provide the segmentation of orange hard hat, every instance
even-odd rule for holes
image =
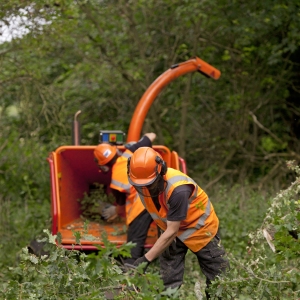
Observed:
[[[159,175],[164,175],[166,171],[166,165],[162,158],[160,154],[153,149],[149,147],[141,147],[135,151],[131,158],[129,158],[128,169],[128,178],[131,185],[138,186],[147,186],[152,184],[156,180]]]
[[[95,148],[94,153],[95,158],[97,161],[98,165],[105,165],[111,161],[113,159],[117,152],[117,147],[109,144],[107,143],[104,143],[100,144]]]

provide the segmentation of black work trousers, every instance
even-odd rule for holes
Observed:
[[[131,258],[125,258],[123,263],[127,263],[131,264],[138,258],[144,255],[144,246],[149,228],[153,220],[149,213],[145,210],[137,216],[129,225],[128,227],[127,238],[127,242],[137,243],[136,244],[136,246],[131,249]]]
[[[177,238],[169,247],[159,258],[160,262],[160,271],[165,287],[179,288],[183,282],[185,258],[188,248],[183,242]],[[225,251],[223,247],[220,243],[220,239],[217,234],[206,246],[197,252],[193,252],[197,257],[200,268],[206,278],[206,283],[207,289],[214,278],[219,275],[226,270],[229,266],[228,260],[224,257]],[[206,290],[206,295],[207,299],[211,298]]]

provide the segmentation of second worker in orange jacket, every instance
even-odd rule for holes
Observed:
[[[117,206],[111,205],[102,212],[103,217],[108,220],[123,211],[123,208],[125,204],[126,216],[126,223],[128,227],[127,238],[127,242],[137,243],[135,247],[131,249],[131,258],[125,258],[124,263],[132,263],[144,254],[144,246],[147,236],[148,230],[153,220],[143,205],[137,192],[128,181],[127,174],[127,160],[138,148],[145,146],[152,147],[152,143],[156,136],[154,133],[146,133],[138,142],[127,146],[127,150],[123,152],[119,151],[116,146],[106,143],[99,144],[94,151],[94,156],[100,170],[107,173],[111,170],[111,180],[110,187],[112,192],[116,199]]]

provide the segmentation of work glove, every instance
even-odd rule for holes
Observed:
[[[118,216],[117,211],[117,210],[116,206],[109,204],[103,208],[102,212],[102,216],[107,222],[111,222]]]
[[[144,256],[141,257],[135,260],[133,264],[126,263],[124,264],[127,268],[128,269],[136,269],[140,264],[144,264],[143,269],[142,269],[144,274],[145,273],[147,268],[151,262]]]

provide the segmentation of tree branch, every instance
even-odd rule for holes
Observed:
[[[257,119],[257,117],[252,113],[254,112],[249,111],[250,116],[251,115],[254,122],[257,126],[266,132],[271,136],[278,142],[282,144],[284,142],[274,134],[268,129],[261,124]]]

